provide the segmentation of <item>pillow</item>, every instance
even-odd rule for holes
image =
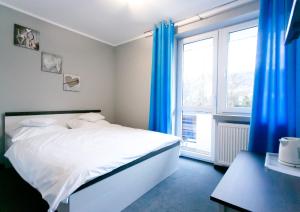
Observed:
[[[106,126],[110,124],[108,121],[104,120],[99,120],[95,122],[91,122],[83,120],[73,119],[69,120],[68,119],[67,124],[68,126],[73,129],[82,128],[98,128]]]
[[[26,127],[44,127],[49,126],[55,123],[56,121],[55,119],[49,118],[28,118],[30,119],[26,119],[20,122],[20,125]]]
[[[25,126],[16,129],[13,133],[12,136],[12,142],[15,142],[21,140],[30,138],[36,136],[46,133],[59,131],[62,130],[67,130],[67,128],[59,125],[50,125],[52,126],[40,127],[23,127]]]
[[[78,117],[79,119],[91,122],[96,122],[96,121],[105,119],[105,117],[99,113],[87,113],[83,114]]]

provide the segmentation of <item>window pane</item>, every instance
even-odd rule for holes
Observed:
[[[228,55],[227,78],[227,107],[251,107],[252,99],[254,76],[256,57],[257,31],[257,27],[250,28],[230,33],[229,36]]]
[[[213,38],[202,40],[184,45],[183,60],[183,107],[208,107],[212,105],[213,71]]]
[[[189,150],[195,152],[201,153],[203,155],[210,156],[211,152],[211,148],[212,122],[212,115],[209,113],[203,113],[183,112],[182,121],[182,132],[183,144],[182,148],[185,150]]]

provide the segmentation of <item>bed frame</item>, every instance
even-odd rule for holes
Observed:
[[[109,212],[120,211],[124,209],[160,182],[175,172],[178,164],[180,143],[178,142],[172,145],[171,145],[150,153],[140,158],[122,166],[106,174],[96,178],[88,182],[80,187],[58,206],[58,212],[92,212],[105,211]],[[65,125],[65,121],[75,117],[82,113],[95,112],[102,112],[99,110],[78,110],[74,111],[48,111],[26,112],[9,112],[4,114],[4,126],[7,130],[22,120],[31,116],[48,117],[56,118],[60,124]]]

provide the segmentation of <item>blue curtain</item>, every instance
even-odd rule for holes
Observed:
[[[174,38],[175,30],[173,21],[166,22],[162,21],[159,25],[154,27],[153,32],[152,67],[151,91],[150,100],[149,126],[149,130],[166,133],[170,134],[172,130],[171,101],[171,69],[173,57],[174,43]]]
[[[298,40],[294,41],[288,45],[284,45],[285,33],[292,4],[292,0],[260,0],[260,6],[259,29],[258,35],[257,58],[252,111],[250,133],[249,151],[265,153],[266,152],[278,152],[279,143],[278,138],[286,136],[300,136],[300,130],[299,126],[300,118],[300,86],[300,75],[299,71],[300,67],[300,45]]]

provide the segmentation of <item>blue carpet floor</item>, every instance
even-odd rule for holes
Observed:
[[[223,175],[223,173],[215,169],[212,165],[187,159],[181,158],[178,169],[175,173],[162,182],[144,195],[124,210],[124,212],[155,212],[184,212],[203,211],[207,212],[214,211],[218,211],[218,206],[208,198]],[[40,212],[47,211],[48,206],[39,193],[19,177],[17,173],[12,168],[8,169],[0,168],[0,212]]]
[[[217,171],[212,165],[205,163],[183,158],[181,158],[179,164],[178,170],[172,175],[148,192],[124,210],[124,212],[150,212],[154,211],[169,212],[199,212],[203,211],[204,212],[219,211],[218,205],[210,200],[209,197],[220,180],[224,171]]]

